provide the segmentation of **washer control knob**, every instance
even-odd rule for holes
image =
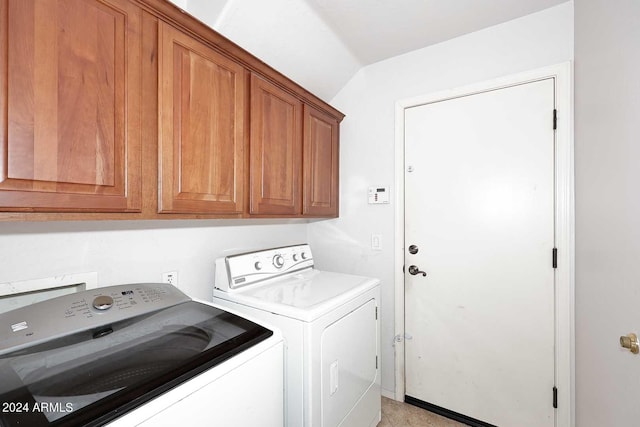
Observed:
[[[102,311],[110,309],[113,305],[113,301],[114,302],[112,297],[107,295],[97,296],[93,301],[93,307],[97,309]]]
[[[255,262],[254,266],[256,270],[261,270],[262,268],[262,263],[260,261],[256,261],[258,262]]]
[[[297,254],[293,254],[292,258],[294,262],[297,262],[298,260],[298,256]]]
[[[302,259],[307,259],[307,254],[304,252],[302,252],[301,255]]]
[[[284,265],[284,259],[282,255],[278,254],[276,254],[273,258],[273,265],[277,268],[279,269],[283,267]]]

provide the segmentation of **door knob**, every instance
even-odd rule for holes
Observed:
[[[635,354],[638,354],[640,350],[640,344],[637,336],[633,333],[629,333],[628,335],[620,337],[620,345]]]
[[[428,275],[423,271],[420,271],[418,267],[414,265],[410,265],[408,270],[411,275],[414,275],[421,274],[424,276]]]
[[[417,245],[410,245],[408,249],[408,250],[410,254],[417,254],[419,250],[419,249]]]

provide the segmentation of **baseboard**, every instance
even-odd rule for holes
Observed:
[[[409,396],[405,396],[405,403],[413,405],[445,417],[465,424],[472,427],[498,427],[493,425],[467,416],[430,403]]]
[[[395,393],[391,391],[383,389],[381,389],[381,394],[382,396],[393,400],[397,400],[395,396]]]

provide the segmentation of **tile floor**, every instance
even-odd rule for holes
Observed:
[[[382,416],[381,421],[377,427],[466,427],[466,425],[435,414],[412,405],[382,397]]]

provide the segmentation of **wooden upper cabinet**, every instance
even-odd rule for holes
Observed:
[[[302,191],[302,103],[294,96],[256,75],[251,75],[251,119],[250,142],[250,213],[261,215],[300,215],[302,211],[301,207]]]
[[[159,32],[160,47],[159,52],[159,90],[160,128],[159,145],[160,167],[159,212],[200,213],[241,213],[243,209],[245,122],[245,72],[242,66],[220,54],[188,35],[160,21]]]
[[[267,216],[276,217],[333,217],[338,215],[338,131],[341,113],[209,28],[164,0],[0,0],[0,220],[196,218]]]
[[[303,181],[303,214],[311,216],[338,216],[339,186],[339,124],[337,119],[305,104],[304,111]]]
[[[141,207],[140,83],[141,40],[140,35],[141,9],[126,0],[0,0],[0,156],[0,210],[71,211],[139,211]]]

